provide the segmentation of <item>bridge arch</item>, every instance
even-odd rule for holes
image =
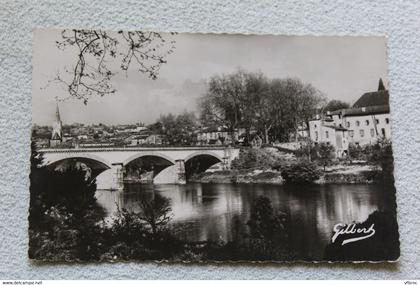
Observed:
[[[124,172],[124,181],[137,183],[141,181],[145,182],[150,181],[154,181],[155,177],[160,175],[163,171],[175,166],[175,161],[170,157],[166,155],[159,152],[146,152],[144,153],[138,153],[133,155],[129,157],[123,162]]]
[[[217,154],[213,152],[209,151],[198,151],[186,157],[184,161],[185,167],[185,173],[187,182],[192,175],[204,172],[212,166],[218,163],[223,163],[223,158]]]
[[[105,160],[101,158],[94,155],[86,154],[82,156],[66,157],[62,157],[47,162],[46,167],[51,170],[59,171],[63,171],[75,167],[81,167],[80,169],[85,170],[87,174],[91,179],[95,178],[102,173],[107,170],[111,168],[110,164]]]
[[[187,156],[184,160],[185,162],[195,157],[200,156],[210,156],[215,158],[220,161],[218,162],[223,162],[223,158],[219,156],[216,152],[212,151],[197,151]]]
[[[129,157],[124,161],[123,160],[123,165],[126,165],[135,160],[142,157],[158,157],[162,159],[166,160],[172,164],[173,166],[175,163],[175,161],[173,159],[166,155],[158,152],[149,152],[149,151],[146,153],[138,153],[133,155]]]
[[[106,166],[107,169],[111,168],[111,163],[99,156],[93,154],[87,153],[80,153],[74,156],[58,156],[51,159],[46,162],[46,166],[52,165],[66,160],[82,160],[87,159],[85,160],[95,161],[105,166]]]

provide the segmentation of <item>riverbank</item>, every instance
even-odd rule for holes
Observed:
[[[248,184],[269,184],[280,185],[284,184],[284,180],[281,174],[281,171],[273,170],[257,170],[229,170],[209,172],[200,173],[190,178],[190,182],[207,183],[226,183],[239,184],[243,183]],[[336,165],[328,168],[324,172],[322,168],[319,169],[321,174],[320,178],[313,182],[317,184],[370,184],[374,183],[378,173],[374,166],[367,165]]]

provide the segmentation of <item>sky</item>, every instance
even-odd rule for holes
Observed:
[[[270,78],[296,77],[307,83],[311,84],[325,94],[329,100],[336,99],[353,103],[364,93],[377,90],[379,78],[383,78],[386,88],[388,84],[386,54],[386,41],[384,37],[335,37],[213,34],[161,34],[165,37],[176,40],[174,53],[167,56],[167,63],[162,65],[157,80],[152,80],[145,74],[130,68],[127,73],[121,72],[113,78],[112,83],[116,90],[115,94],[89,100],[87,106],[75,98],[59,102],[60,113],[63,123],[106,124],[152,123],[162,114],[172,113],[177,114],[187,111],[197,111],[197,100],[206,90],[206,83],[212,76],[232,73],[240,69],[251,72],[261,72]],[[62,50],[57,48],[55,42],[61,38],[61,30],[45,29],[36,29],[33,35],[33,60],[32,113],[33,123],[41,125],[51,125],[55,118],[56,98],[65,98],[69,96],[59,83],[48,83],[57,73],[74,66],[76,53],[74,49]],[[118,71],[119,63],[109,63],[111,71]]]

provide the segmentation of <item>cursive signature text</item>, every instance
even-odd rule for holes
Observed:
[[[341,235],[350,235],[354,236],[356,234],[360,234],[356,237],[353,237],[345,239],[342,241],[342,245],[343,245],[372,237],[375,233],[374,224],[373,224],[368,228],[361,227],[357,227],[357,224],[354,223],[350,224],[343,224],[339,223],[334,226],[334,234],[332,238],[332,242],[334,243],[337,238]]]

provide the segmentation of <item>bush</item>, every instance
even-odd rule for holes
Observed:
[[[146,231],[144,227],[143,223],[139,218],[137,214],[133,212],[126,209],[118,209],[113,221],[112,225],[110,230],[114,239],[128,244],[132,244],[133,242],[142,240]]]
[[[376,166],[381,169],[382,178],[388,182],[393,183],[393,178],[394,162],[391,141],[384,139],[383,140],[379,140],[376,144],[372,145],[370,149],[370,154],[368,157],[368,162]]]
[[[369,145],[362,146],[353,144],[354,143],[350,143],[349,146],[349,155],[351,159],[356,160],[365,160],[363,161],[367,161],[371,151],[371,146]]]
[[[239,170],[265,169],[270,169],[277,166],[285,164],[284,158],[280,156],[276,149],[272,151],[267,148],[256,149],[252,148],[248,148],[244,149],[241,149],[239,156],[233,160],[231,165],[232,169]]]
[[[335,155],[334,154],[335,149],[334,146],[324,143],[319,143],[321,144],[317,145],[317,155],[315,158],[323,167],[325,172],[326,165],[327,167],[332,161]]]
[[[268,197],[260,196],[253,200],[253,206],[252,204],[250,219],[247,223],[250,229],[250,233],[252,238],[263,239],[267,241],[273,241],[280,242],[286,238],[286,231],[285,226],[286,220],[286,216],[284,213],[280,212],[277,213],[272,206],[271,202]]]
[[[320,172],[317,167],[315,163],[307,161],[301,161],[296,163],[289,166],[285,167],[281,170],[281,174],[286,183],[299,184],[307,184],[312,183],[316,180],[320,178]]]

